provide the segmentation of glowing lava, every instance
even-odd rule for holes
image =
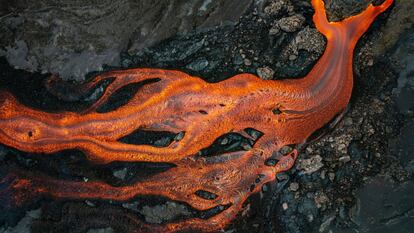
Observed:
[[[35,196],[46,196],[57,199],[92,199],[126,201],[141,195],[162,196],[178,202],[186,203],[194,209],[202,211],[218,207],[222,208],[217,214],[206,219],[194,218],[151,226],[154,231],[165,232],[194,229],[205,231],[213,231],[224,227],[235,217],[248,197],[259,190],[264,183],[274,180],[276,173],[289,169],[294,163],[298,154],[296,149],[284,153],[281,149],[287,145],[301,145],[307,142],[312,134],[343,112],[347,107],[353,87],[353,76],[352,61],[354,48],[359,38],[368,28],[377,15],[384,11],[392,4],[393,0],[387,0],[379,6],[371,5],[361,13],[340,22],[327,22],[323,0],[312,0],[315,13],[313,20],[318,30],[325,35],[328,41],[324,54],[306,77],[300,79],[275,81],[261,79],[251,74],[240,74],[218,83],[208,83],[199,78],[177,71],[157,69],[133,69],[108,72],[97,76],[83,87],[84,91],[93,90],[101,80],[113,79],[97,102],[82,113],[65,112],[57,113],[45,113],[22,105],[10,94],[4,91],[0,95],[0,142],[16,149],[28,152],[51,153],[67,149],[78,149],[84,152],[90,160],[99,163],[107,163],[115,161],[163,162],[174,163],[175,167],[129,186],[115,187],[102,182],[85,182],[65,181],[17,170],[11,171],[0,182],[8,187],[0,189],[0,195],[13,194],[11,204],[16,206]],[[125,143],[119,140],[138,129],[152,131],[168,131],[180,136],[167,146],[137,145]],[[212,156],[204,156],[199,152],[211,145],[221,136],[230,132],[237,133],[255,143],[241,150]],[[146,82],[128,103],[112,111],[103,113],[96,110],[115,92],[128,84]],[[200,190],[214,194],[216,198],[204,198],[196,194]]]

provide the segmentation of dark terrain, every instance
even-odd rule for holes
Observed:
[[[41,86],[41,80],[50,73],[57,73],[66,80],[77,83],[100,71],[131,67],[153,67],[180,70],[216,83],[242,71],[257,74],[264,79],[280,79],[304,76],[312,67],[324,50],[325,38],[315,30],[311,19],[313,12],[309,1],[289,0],[244,0],[236,1],[214,0],[182,1],[142,0],[135,4],[133,0],[111,1],[74,1],[70,2],[44,0],[31,3],[21,0],[14,1],[0,0],[0,86],[10,88],[29,105],[44,109],[71,109],[87,104],[86,100],[66,102],[51,95]],[[379,233],[411,233],[414,228],[414,20],[414,0],[397,0],[393,7],[378,18],[360,41],[355,52],[354,66],[355,86],[348,113],[334,130],[302,151],[295,167],[288,172],[279,174],[277,181],[266,185],[260,194],[253,196],[235,221],[224,232],[278,232],[282,233],[317,232],[347,233],[356,232]],[[112,214],[120,213],[130,206],[111,203],[39,201],[36,205],[20,210],[0,214],[0,232],[16,233],[25,232],[126,232],[134,227],[120,215],[114,222]],[[69,179],[87,179],[102,178],[113,184],[132,182],[141,165],[119,163],[106,169],[89,163],[76,152],[64,152],[57,158],[26,154],[0,145],[0,166],[16,166]],[[156,200],[140,200],[139,217],[148,222],[157,223],[170,220],[187,212],[184,205],[177,207],[174,203]],[[326,0],[330,20],[338,20],[356,13],[365,8],[370,1],[344,0]]]

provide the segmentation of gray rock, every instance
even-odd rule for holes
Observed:
[[[124,180],[128,171],[128,169],[126,168],[122,168],[124,169],[117,170],[113,172],[113,175],[117,178],[121,180]]]
[[[289,56],[289,60],[292,61],[297,59],[297,55],[293,54],[292,54],[290,55]]]
[[[297,168],[303,172],[305,174],[309,174],[313,173],[317,171],[324,166],[322,162],[322,158],[320,155],[316,155],[309,159],[304,159],[300,160],[297,166]]]
[[[145,206],[141,209],[138,211],[143,215],[144,215],[146,221],[150,223],[162,223],[163,221],[167,221],[172,220],[180,216],[185,216],[190,215],[190,211],[188,210],[186,206],[172,202],[168,202],[162,205],[150,206]]]
[[[243,59],[240,53],[236,53],[233,59],[233,64],[237,66],[238,65],[244,64],[243,63]]]
[[[6,46],[3,51],[0,48],[0,54],[1,56],[5,56],[11,64],[15,64],[15,68],[20,69],[24,69],[30,71],[34,71],[38,68],[38,64],[35,57],[28,54],[29,50],[27,45],[25,41],[21,40],[18,40],[13,44]]]
[[[187,68],[195,71],[200,71],[206,68],[209,64],[209,63],[205,58],[201,58],[199,59],[198,59],[188,65],[187,64]]]
[[[244,65],[249,66],[253,63],[251,62],[250,59],[245,58],[244,61]]]
[[[331,216],[327,218],[322,222],[321,226],[320,224],[319,232],[322,233],[327,232],[328,228],[333,220],[335,219],[335,216]]]
[[[273,76],[275,72],[274,71],[274,70],[267,66],[263,67],[261,67],[256,70],[257,73],[260,78],[265,80],[269,80],[273,79]]]
[[[344,151],[346,148],[346,144],[342,143],[338,145],[338,150],[340,151]]]
[[[396,49],[392,55],[393,59],[397,61],[399,65],[395,68],[400,71],[398,76],[397,85],[394,89],[393,92],[395,95],[398,107],[400,112],[406,115],[411,115],[414,110],[414,79],[412,74],[414,73],[414,48],[412,45],[414,42],[414,34],[412,31],[402,38]]]
[[[338,159],[340,162],[347,163],[347,162],[351,161],[351,160],[350,156],[343,156]]]
[[[314,63],[322,54],[325,48],[326,43],[323,36],[315,28],[306,27],[299,31],[289,42],[287,46],[282,49],[281,54],[282,59],[281,62],[281,67],[276,70],[276,74],[290,77],[301,76],[305,75],[307,70],[311,69]]]
[[[403,45],[407,48],[407,42],[412,44],[413,43],[408,41],[404,42],[400,39],[404,36],[403,35],[410,31],[414,24],[414,16],[413,12],[414,0],[407,0],[403,1],[394,1],[394,6],[392,9],[391,16],[387,18],[383,27],[381,36],[372,44],[373,48],[373,54],[376,56],[380,56],[397,44],[398,46]],[[408,50],[403,50],[403,53],[411,53],[412,48]],[[396,59],[399,60],[400,56]],[[394,50],[398,51],[399,49]],[[400,41],[400,43],[396,42]]]
[[[334,181],[335,177],[335,173],[331,172],[332,173],[328,173],[328,176],[331,181]]]
[[[85,202],[88,206],[95,207],[96,206],[95,203],[89,200],[85,200]]]
[[[133,211],[136,212],[138,212],[139,211],[137,207],[138,207],[139,202],[135,201],[136,202],[132,202],[124,203],[123,202],[122,207]]]
[[[108,227],[109,228],[104,228],[90,229],[86,232],[88,233],[112,233],[115,231],[112,228]]]
[[[344,120],[344,125],[349,126],[351,126],[353,123],[353,121],[351,117],[345,117]]]
[[[321,192],[318,192],[314,197],[314,201],[315,203],[317,208],[322,208],[329,202],[329,198],[327,197],[325,193]]]
[[[328,19],[331,21],[339,21],[345,18],[356,14],[360,12],[365,9],[370,2],[374,2],[374,0],[326,0],[325,6],[327,10]]]
[[[92,0],[84,1],[51,1],[43,0],[35,2],[27,2],[23,0],[18,0],[10,4],[2,3],[0,23],[0,30],[8,33],[0,35],[0,55],[6,56],[11,65],[31,71],[36,70],[58,74],[65,79],[83,80],[85,75],[89,72],[102,70],[103,65],[120,66],[120,51],[126,51],[133,53],[159,42],[176,34],[184,34],[193,29],[203,29],[218,25],[235,23],[250,5],[251,0],[231,1],[220,0],[210,1],[206,0],[182,1],[144,0],[140,1],[126,0],[117,1],[103,0],[98,3]]]
[[[39,209],[35,210],[27,211],[25,216],[18,222],[16,226],[12,227],[6,227],[8,228],[2,227],[0,225],[0,232],[3,233],[30,233],[31,231],[31,225],[33,221],[34,220],[39,218],[41,214],[41,209]]]
[[[318,56],[320,56],[323,52],[325,48],[326,43],[322,35],[315,29],[307,26],[299,32],[298,33],[295,37],[294,42],[294,46],[296,49],[296,51],[300,50],[304,50],[308,52],[314,53]]]
[[[352,220],[358,227],[359,231],[374,233],[387,233],[391,232],[406,233],[411,233],[414,228],[414,182],[411,180],[398,184],[384,177],[376,177],[368,180],[366,185],[360,188],[357,192],[357,200],[355,208],[351,209],[350,216]],[[350,230],[349,232],[355,232]]]
[[[288,205],[285,201],[282,205],[283,210],[287,210],[288,209]]]
[[[294,192],[297,192],[295,191],[299,190],[299,184],[295,182],[292,182],[289,187],[290,190]]]
[[[281,30],[285,32],[294,32],[298,30],[302,27],[305,20],[304,16],[303,16],[299,14],[297,14],[277,20],[273,23],[272,29],[271,27],[269,34],[271,35],[276,34],[277,34],[279,30]]]
[[[280,14],[284,11],[288,11],[290,12],[293,10],[293,6],[289,0],[272,0],[274,1],[270,1],[270,2],[264,9],[264,13],[271,16],[276,16]]]

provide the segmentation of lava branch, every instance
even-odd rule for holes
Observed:
[[[144,69],[135,69],[121,72],[117,71],[107,73],[97,77],[93,82],[110,77],[115,77],[115,81],[109,85],[100,99],[84,113],[60,113],[56,114],[44,113],[20,105],[14,97],[7,93],[3,93],[3,103],[1,107],[0,120],[1,129],[0,136],[2,142],[25,151],[51,153],[70,148],[78,148],[86,152],[90,159],[98,162],[127,161],[172,162],[195,154],[203,148],[207,147],[217,138],[228,131],[243,133],[244,129],[259,123],[261,131],[270,136],[275,135],[277,127],[282,121],[287,119],[283,115],[275,116],[272,112],[273,107],[279,102],[280,97],[270,92],[269,83],[261,80],[252,75],[243,74],[220,83],[211,84],[177,71],[171,71]],[[161,148],[145,145],[134,145],[122,143],[118,139],[131,133],[138,128],[151,131],[168,131],[176,133],[183,132],[183,138],[174,142],[167,147]],[[126,105],[107,113],[99,113],[95,111],[111,94],[120,88],[131,83],[141,82],[156,77],[159,81],[144,86]],[[270,103],[259,106],[253,105],[262,98],[270,98]],[[289,141],[284,144],[291,144],[296,143]]]
[[[21,170],[11,171],[4,179],[0,181],[0,185],[7,188],[0,192],[1,196],[11,195],[12,203],[22,204],[35,197],[45,196],[57,199],[85,199],[92,200],[96,199],[118,201],[127,201],[141,195],[163,196],[175,201],[188,203],[194,210],[205,211],[217,207],[229,206],[226,210],[219,213],[207,221],[200,219],[191,219],[181,222],[167,224],[167,228],[187,228],[208,231],[213,221],[219,227],[223,227],[235,217],[244,202],[251,194],[260,191],[262,185],[273,180],[276,173],[290,169],[297,155],[296,149],[288,154],[279,156],[279,162],[274,166],[265,166],[266,155],[270,150],[262,151],[254,150],[232,152],[220,155],[220,162],[215,157],[202,157],[195,159],[185,159],[177,163],[177,167],[151,177],[143,182],[139,182],[130,186],[120,187],[114,187],[99,181],[95,182],[85,182],[63,181]],[[203,198],[195,194],[199,190],[210,192],[217,197],[212,200]]]
[[[384,11],[392,4],[393,0],[387,0],[379,6],[371,5],[361,13],[339,22],[328,22],[322,0],[312,0],[315,13],[313,20],[318,30],[325,35],[328,41],[324,54],[307,76],[301,79],[276,81],[264,80],[250,74],[240,74],[218,83],[208,83],[199,78],[177,71],[154,69],[131,69],[108,72],[97,76],[90,82],[79,88],[79,94],[83,95],[92,91],[104,81],[110,81],[97,101],[85,111],[78,113],[71,112],[47,113],[24,106],[8,92],[0,91],[0,142],[25,152],[52,153],[67,149],[78,149],[84,152],[90,160],[99,163],[109,163],[115,161],[140,162],[164,162],[175,163],[175,167],[129,186],[114,187],[100,181],[88,182],[63,181],[17,169],[12,170],[0,180],[0,197],[11,199],[10,206],[20,206],[34,196],[46,196],[57,199],[97,199],[123,201],[142,195],[163,196],[175,201],[186,203],[196,210],[203,211],[219,206],[229,206],[221,212],[207,219],[193,218],[153,227],[155,231],[170,232],[186,229],[199,229],[205,231],[213,231],[223,227],[231,221],[241,209],[244,201],[253,193],[258,192],[264,183],[274,180],[275,174],[290,169],[298,156],[296,148],[286,153],[281,149],[288,145],[300,145],[306,142],[310,136],[344,110],[348,104],[353,87],[352,63],[353,51],[356,43],[378,14]],[[168,145],[161,147],[150,145],[140,145],[124,143],[120,139],[131,134],[136,130],[165,131],[181,135]],[[212,145],[218,138],[227,133],[236,133],[256,143],[243,149],[212,156],[201,155],[200,151]],[[126,104],[108,112],[98,111],[112,95],[124,87],[134,83],[141,83],[142,87]],[[214,194],[218,197],[209,201],[195,194],[200,189]],[[264,134],[259,138],[248,133],[250,127]],[[54,76],[45,83],[53,93]]]

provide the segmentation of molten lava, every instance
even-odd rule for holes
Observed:
[[[328,22],[322,0],[312,0],[315,13],[313,20],[318,30],[325,35],[328,41],[324,54],[306,77],[299,79],[275,81],[261,79],[251,74],[240,74],[218,83],[208,83],[199,78],[177,71],[157,69],[133,69],[113,71],[99,75],[79,90],[85,93],[94,89],[104,80],[111,80],[96,103],[83,112],[77,113],[71,112],[47,113],[22,105],[10,93],[3,91],[0,95],[0,142],[6,145],[25,152],[52,153],[68,149],[78,149],[85,153],[88,159],[97,163],[106,164],[114,161],[168,163],[176,164],[171,169],[151,176],[132,185],[117,187],[99,181],[83,182],[61,180],[21,170],[14,169],[1,179],[0,195],[12,194],[9,206],[18,206],[33,197],[43,196],[55,199],[90,199],[124,201],[143,195],[164,197],[174,201],[187,204],[196,210],[203,211],[215,208],[221,209],[216,214],[207,218],[190,218],[158,225],[150,225],[154,232],[172,232],[186,230],[214,231],[223,227],[233,220],[247,198],[254,193],[259,191],[264,183],[274,180],[277,173],[289,169],[296,161],[298,146],[307,142],[313,133],[343,113],[349,102],[353,85],[352,61],[354,48],[358,40],[377,16],[391,5],[394,0],[387,0],[379,6],[371,5],[361,13],[339,22]],[[138,129],[149,131],[167,131],[176,135],[175,140],[164,146],[127,144],[120,139],[132,133]],[[245,145],[243,149],[205,157],[201,152],[223,135],[234,132],[254,143]],[[142,87],[126,104],[108,112],[98,112],[99,108],[118,90],[132,83],[141,83]],[[201,191],[212,194],[213,198],[208,198],[198,195]],[[288,145],[294,150],[285,150]]]

